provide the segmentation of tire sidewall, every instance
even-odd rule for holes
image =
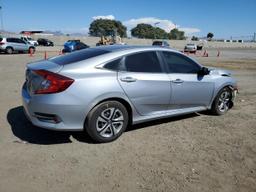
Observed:
[[[8,54],[12,54],[13,52],[13,48],[9,47],[6,48],[6,53]],[[9,52],[9,50],[10,50],[10,51]]]
[[[124,105],[119,102],[115,101],[107,101],[98,105],[91,110],[87,117],[87,119],[85,123],[85,129],[86,131],[94,141],[102,143],[109,142],[116,140],[126,129],[128,124],[128,113]],[[109,138],[102,137],[97,131],[96,127],[96,123],[99,116],[105,109],[109,108],[112,107],[119,109],[123,114],[124,118],[123,126],[122,128],[116,135]]]
[[[229,91],[231,95],[231,90],[227,87],[225,87],[221,89],[217,95],[212,106],[212,110],[213,114],[218,115],[223,115],[231,108],[229,107],[227,111],[223,112],[219,110],[218,105],[219,99],[221,95],[224,91]]]

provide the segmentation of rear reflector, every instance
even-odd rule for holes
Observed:
[[[35,112],[35,117],[40,121],[51,123],[55,123],[56,124],[61,122],[60,118],[56,115],[52,114],[48,114]]]
[[[63,91],[67,89],[74,81],[73,79],[67,77],[51,72],[44,70],[35,70],[34,72],[38,75],[42,77],[42,80],[39,87],[34,93],[37,94],[49,94],[58,93]]]

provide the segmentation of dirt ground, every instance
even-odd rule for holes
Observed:
[[[231,69],[238,81],[240,93],[237,98],[234,108],[223,116],[212,116],[205,113],[197,113],[189,115],[150,122],[131,127],[117,141],[106,144],[94,144],[84,133],[55,132],[42,129],[32,126],[26,119],[22,111],[20,91],[24,78],[25,63],[43,58],[43,52],[30,57],[26,54],[0,55],[0,188],[0,192],[20,192],[73,191],[77,192],[88,191],[102,191],[106,192],[119,191],[156,191],[233,192],[256,192],[256,186],[256,59],[256,49],[222,49],[220,57],[216,57],[217,49],[211,49],[208,57],[193,56],[203,64]],[[49,54],[54,56],[57,52]]]

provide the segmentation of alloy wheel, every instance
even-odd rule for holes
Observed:
[[[112,137],[118,134],[123,127],[124,123],[124,116],[122,112],[118,108],[110,107],[112,108],[108,108],[102,111],[100,115],[98,117],[96,123],[96,128],[98,133],[103,137],[107,138]]]

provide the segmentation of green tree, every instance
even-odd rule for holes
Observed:
[[[172,29],[168,35],[169,35],[169,39],[178,40],[184,40],[185,38],[185,32],[184,31],[180,31],[176,28]]]
[[[152,25],[148,24],[140,23],[142,24],[139,24],[131,30],[131,35],[138,38],[156,39],[164,39],[168,38],[168,34],[162,29],[158,27],[153,27]]]
[[[210,31],[207,35],[207,37],[210,41],[213,37],[215,35],[211,32]]]
[[[116,33],[122,37],[126,37],[127,36],[127,32],[126,34],[127,29],[120,21],[105,19],[98,19],[96,20],[95,20],[90,24],[89,33],[92,36],[96,36],[98,37],[104,35],[104,36],[113,35],[117,35],[114,33]]]
[[[200,39],[198,37],[194,36],[192,36],[191,40],[194,41],[198,41]]]

